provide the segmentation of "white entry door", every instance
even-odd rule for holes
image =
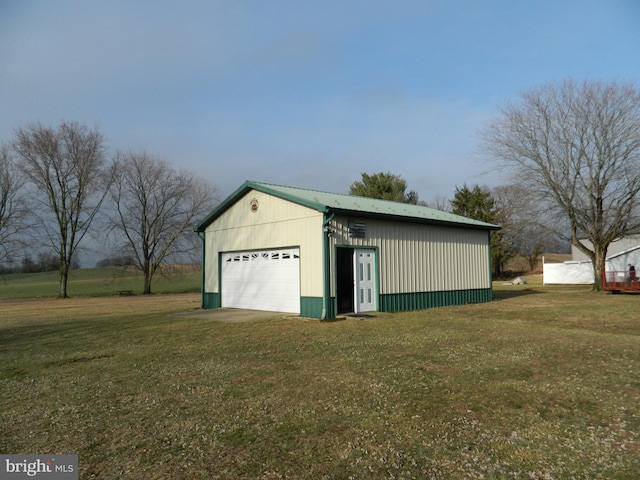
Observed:
[[[354,253],[355,289],[355,294],[354,311],[357,313],[361,312],[374,311],[377,309],[377,297],[375,277],[375,252],[371,249],[356,249]]]
[[[221,285],[222,292],[221,299],[222,307],[296,313],[300,313],[300,260],[298,247],[287,249],[226,253],[222,254],[221,276],[222,280]]]

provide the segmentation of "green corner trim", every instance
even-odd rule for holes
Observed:
[[[321,319],[322,317],[323,304],[324,300],[322,297],[301,297],[300,302],[301,305],[300,314],[303,317],[310,318],[314,318]],[[335,318],[334,304],[335,304],[333,296],[331,297],[329,302],[331,310],[327,312],[327,318]]]
[[[213,293],[203,292],[202,297],[202,308],[207,309],[221,308],[221,295],[218,293]]]

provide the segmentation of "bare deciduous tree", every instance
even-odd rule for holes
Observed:
[[[550,84],[525,92],[517,103],[509,103],[501,109],[499,115],[482,132],[482,149],[489,157],[514,174],[514,178],[551,212],[558,213],[560,223],[569,223],[569,240],[593,261],[595,281],[594,289],[600,290],[608,247],[613,241],[640,231],[640,219],[638,204],[640,189],[640,92],[634,84],[629,83],[589,81],[578,83],[571,79],[558,84]]]
[[[0,145],[0,263],[14,259],[22,245],[20,235],[25,225],[25,220],[28,210],[24,197],[23,180],[11,157],[9,149],[6,145]]]
[[[58,257],[60,273],[60,282],[59,297],[68,298],[67,287],[69,271],[79,244],[86,234],[108,190],[110,178],[102,135],[97,129],[93,130],[74,122],[62,122],[57,129],[46,127],[38,123],[28,125],[17,130],[13,148],[17,155],[19,168],[27,180],[34,188],[34,199],[39,208],[34,208],[33,213],[47,240]]]
[[[120,252],[131,252],[135,265],[144,275],[143,294],[150,294],[152,281],[159,268],[165,263],[191,255],[198,251],[198,240],[192,231],[194,224],[212,209],[216,200],[216,188],[187,171],[176,171],[165,161],[154,157],[144,152],[140,153],[129,152],[121,155],[118,161],[118,176],[111,189],[115,212],[110,217],[111,228],[124,235],[125,241]]]
[[[545,213],[538,210],[539,203],[521,184],[514,185],[504,185],[493,188],[492,192],[498,209],[502,212],[502,224],[503,240],[510,245],[510,250],[515,254],[520,255],[526,259],[530,270],[534,269],[541,259],[543,252],[552,251],[556,248],[556,239],[553,232],[544,225]]]
[[[438,195],[434,197],[433,196],[432,200],[424,202],[420,201],[417,203],[427,207],[442,211],[449,212],[451,211],[451,205],[449,200],[446,196],[442,195]]]

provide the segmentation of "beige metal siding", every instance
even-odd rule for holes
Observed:
[[[253,190],[233,205],[211,224],[205,230],[206,240],[206,267],[204,284],[206,292],[219,293],[218,264],[219,252],[227,252],[288,247],[300,247],[300,266],[301,296],[322,297],[322,213],[264,193]],[[254,213],[251,209],[251,201],[257,199],[258,207]]]
[[[436,226],[422,224],[380,221],[368,219],[341,218],[334,219],[333,226],[336,231],[332,239],[333,245],[345,245],[378,247],[379,256],[380,294],[386,294],[479,289],[490,288],[490,258],[487,231]],[[348,220],[364,223],[366,227],[366,238],[349,238],[348,233]]]

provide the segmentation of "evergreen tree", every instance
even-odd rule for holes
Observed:
[[[412,190],[407,193],[407,182],[400,176],[389,173],[380,172],[370,175],[362,172],[362,181],[357,181],[351,184],[349,191],[349,195],[380,199],[416,205],[418,202],[418,194]]]
[[[497,206],[492,194],[490,190],[476,185],[471,189],[465,184],[461,189],[456,187],[454,197],[450,202],[452,209],[452,213],[476,220],[494,224],[501,225],[503,221],[503,214]],[[501,275],[507,260],[513,256],[511,247],[505,240],[503,232],[499,230],[491,232],[490,238],[493,274],[497,276]]]

